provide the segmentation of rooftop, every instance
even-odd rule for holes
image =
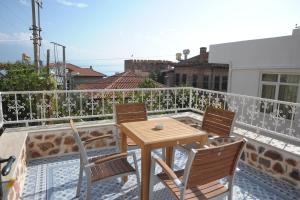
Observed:
[[[76,76],[80,76],[97,77],[105,77],[106,75],[96,71],[91,67],[87,68],[83,68],[70,63],[66,63],[66,68],[70,70],[70,71],[75,73]],[[56,65],[52,63],[51,65],[50,63],[50,67],[54,67]]]
[[[138,88],[140,84],[144,82],[145,78],[145,77],[140,76],[133,72],[122,72],[124,73],[119,73],[108,77],[98,81],[94,83],[82,84],[80,85],[78,89],[86,90],[87,89],[127,89]],[[153,81],[157,87],[162,87],[163,85],[157,82]]]

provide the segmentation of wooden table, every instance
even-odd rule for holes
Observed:
[[[197,141],[203,144],[207,142],[207,133],[203,131],[194,128],[190,126],[171,118],[161,118],[159,119],[144,121],[124,123],[121,124],[122,143],[122,152],[127,152],[127,137],[130,137],[141,149],[141,190],[141,199],[145,200],[150,198],[149,197],[150,167],[151,167],[151,150],[158,148],[166,148],[166,162],[170,167],[172,162],[173,150],[173,146],[180,144],[185,144],[192,143]],[[159,130],[155,129],[156,124],[163,124],[163,129]]]

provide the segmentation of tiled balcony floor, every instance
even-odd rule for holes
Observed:
[[[36,160],[30,161],[28,167],[24,191],[22,196],[24,200],[35,200],[39,199],[58,200],[72,199],[75,195],[79,168],[79,161],[78,156],[74,155],[70,156],[67,156]],[[281,200],[300,199],[300,191],[286,184],[243,164],[240,164],[234,183],[234,199],[241,199],[246,200],[250,199],[275,200]],[[121,200],[126,199],[138,199],[138,190],[136,182],[136,177],[133,175],[129,177],[128,182],[124,184],[118,179],[108,181],[100,182],[94,186],[92,191],[93,199],[106,199],[108,200],[117,199]],[[163,185],[160,183],[155,185],[154,196],[156,200],[170,200],[175,199]],[[175,168],[182,168],[186,157],[182,152],[176,151],[176,156]],[[91,153],[94,154],[99,153],[104,154],[113,152],[113,149],[106,149],[96,152]],[[82,183],[82,194],[80,199],[83,199],[85,188],[85,182]],[[136,152],[138,158],[140,158],[140,150],[130,150]]]

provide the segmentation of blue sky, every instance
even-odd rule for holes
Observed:
[[[41,10],[42,42],[41,59],[45,60],[45,54],[47,47],[52,50],[51,56],[53,61],[53,48],[48,42],[53,41],[66,45],[67,61],[82,66],[94,65],[97,70],[109,74],[123,70],[123,59],[132,57],[142,59],[162,59],[175,60],[175,54],[187,48],[191,50],[191,56],[199,54],[199,47],[218,43],[286,35],[290,35],[296,23],[300,24],[300,0],[192,0],[43,0],[43,9]],[[23,51],[32,56],[32,43],[30,39],[30,33],[28,29],[31,24],[31,0],[0,0],[0,62],[13,62],[21,57]]]

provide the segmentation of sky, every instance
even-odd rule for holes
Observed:
[[[43,7],[41,11],[42,44],[41,51],[41,60],[46,62],[46,49],[51,49],[51,61],[54,61],[53,47],[50,42],[56,42],[66,46],[66,56],[68,62],[84,67],[93,66],[97,71],[110,75],[124,70],[124,59],[148,59],[175,60],[175,54],[185,49],[191,49],[189,57],[199,54],[199,48],[214,44],[244,40],[290,35],[296,24],[300,25],[300,0],[294,0],[43,0]],[[21,54],[26,53],[33,58],[33,45],[30,39],[31,33],[28,28],[32,25],[31,12],[31,0],[0,0],[0,62],[14,62],[21,59]],[[63,60],[59,50],[57,60]]]

